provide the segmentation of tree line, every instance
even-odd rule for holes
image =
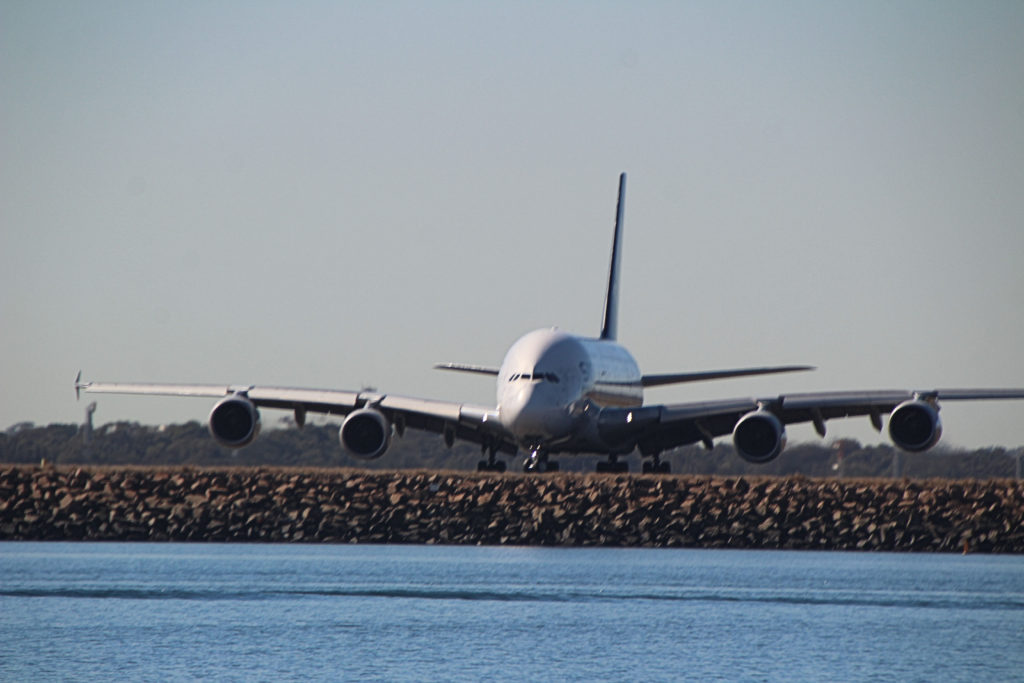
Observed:
[[[44,427],[22,422],[0,434],[0,463],[37,464],[44,460],[54,464],[162,466],[225,466],[358,467],[368,469],[426,469],[475,470],[483,455],[473,444],[457,443],[449,449],[441,436],[409,430],[403,437],[393,439],[390,449],[380,458],[372,461],[357,460],[342,449],[338,441],[338,424],[310,424],[301,429],[267,429],[251,444],[237,451],[217,445],[201,422],[195,421],[157,427],[131,422],[109,423],[88,432],[75,424],[52,424]],[[1024,448],[1008,449],[997,447],[963,450],[940,446],[925,453],[906,453],[886,444],[864,445],[855,440],[842,440],[831,443],[797,443],[787,448],[775,461],[762,465],[751,464],[738,457],[727,439],[707,450],[702,446],[686,446],[664,454],[674,473],[717,475],[802,475],[814,477],[886,477],[983,479],[1020,477]],[[593,472],[601,456],[556,456],[563,471]],[[506,458],[510,471],[518,471],[523,457]],[[640,457],[630,456],[630,471],[640,472]]]

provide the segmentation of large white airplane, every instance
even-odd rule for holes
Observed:
[[[499,368],[451,363],[435,366],[442,369],[497,376],[497,406],[488,407],[378,393],[243,385],[141,384],[82,382],[80,372],[75,384],[76,392],[187,396],[220,398],[209,415],[209,431],[218,443],[235,449],[249,444],[260,431],[259,407],[292,410],[300,428],[309,412],[346,416],[338,432],[342,446],[355,457],[370,460],[384,455],[393,437],[411,428],[442,434],[449,447],[457,438],[479,444],[487,458],[478,464],[481,471],[505,471],[506,463],[498,454],[515,455],[521,448],[528,454],[523,465],[526,472],[557,471],[558,465],[551,454],[605,453],[609,459],[598,463],[598,472],[627,472],[628,464],[619,458],[638,450],[644,458],[643,472],[668,473],[668,464],[658,457],[671,448],[701,442],[710,449],[716,437],[732,433],[736,451],[749,462],[765,463],[777,457],[784,447],[786,424],[808,422],[824,437],[826,420],[866,414],[877,431],[882,431],[882,413],[889,413],[889,436],[898,447],[915,452],[932,448],[940,438],[939,400],[1024,399],[1024,389],[971,389],[810,393],[660,405],[643,405],[643,388],[667,384],[806,370],[810,366],[782,366],[666,374],[643,374],[631,354],[616,342],[626,175],[620,176],[614,235],[602,326],[598,338],[582,337],[551,328],[529,332],[512,344]]]

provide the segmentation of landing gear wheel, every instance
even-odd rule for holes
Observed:
[[[487,459],[478,462],[477,471],[482,472],[489,472],[504,473],[507,467],[505,462],[496,458],[497,447],[492,441],[485,441],[482,448],[483,452],[487,455]]]
[[[670,463],[666,462],[663,462],[656,458],[652,461],[644,462],[642,466],[642,472],[646,474],[667,474],[671,473]]]
[[[619,461],[616,456],[610,456],[610,460],[606,461],[599,461],[596,466],[596,471],[599,473],[629,473],[629,465],[627,461]]]

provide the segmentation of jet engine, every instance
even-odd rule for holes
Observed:
[[[784,427],[780,420],[771,412],[764,410],[757,410],[747,414],[738,421],[734,429],[733,436],[735,448],[739,455],[747,461],[758,464],[766,463],[774,459],[780,454],[786,443],[786,435]]]
[[[208,428],[214,439],[221,445],[233,448],[240,448],[252,442],[259,432],[261,424],[259,412],[256,407],[246,396],[239,394],[234,394],[219,401],[212,409],[208,421]]]
[[[388,448],[391,436],[391,424],[385,415],[377,410],[370,408],[364,408],[353,412],[345,419],[339,431],[339,438],[343,447],[354,456],[361,459],[370,460],[380,457]]]
[[[892,440],[901,449],[912,452],[918,452],[928,450],[937,443],[941,437],[942,429],[937,407],[929,402],[917,399],[906,401],[895,408],[889,419],[889,433]]]

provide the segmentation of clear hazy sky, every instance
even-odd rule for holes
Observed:
[[[552,325],[590,335],[599,327],[619,171],[629,172],[620,337],[648,373],[783,363],[814,363],[818,372],[658,389],[648,402],[821,390],[1024,385],[1024,3],[1010,2],[530,2],[0,2],[0,23],[0,425],[81,421],[86,401],[76,403],[71,384],[79,368],[92,380],[244,383],[353,389],[367,384],[389,392],[493,404],[494,384],[487,378],[434,371],[434,361],[498,364],[510,343],[529,329]],[[945,442],[965,446],[1024,445],[1024,403],[944,404]],[[95,421],[173,422],[206,418],[209,400],[101,397]],[[860,419],[829,422],[830,434],[879,441]],[[790,439],[812,438],[812,429],[797,428]]]

